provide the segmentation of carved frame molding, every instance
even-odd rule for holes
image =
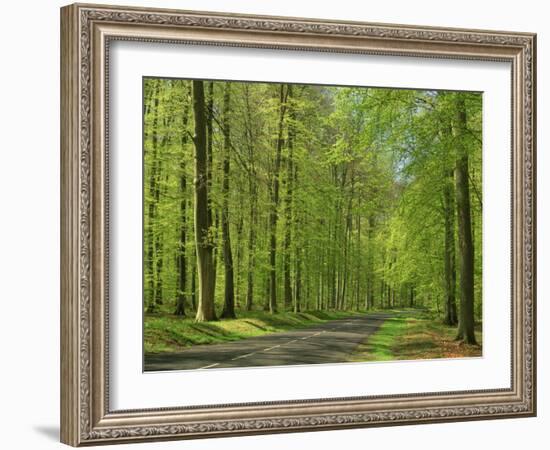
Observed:
[[[191,438],[434,422],[528,416],[536,414],[535,263],[536,259],[535,162],[535,68],[536,38],[535,34],[376,24],[319,20],[74,4],[61,9],[61,181],[62,185],[61,312],[61,440],[73,446],[147,440]],[[267,48],[463,59],[510,61],[512,66],[512,249],[512,387],[508,389],[311,400],[132,411],[110,411],[108,404],[108,248],[108,119],[107,100],[109,43],[116,39]]]

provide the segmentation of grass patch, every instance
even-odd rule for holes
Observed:
[[[358,346],[357,350],[351,357],[351,361],[357,362],[370,361],[409,360],[466,357],[482,356],[482,335],[480,330],[476,330],[476,338],[479,346],[469,345],[455,341],[456,333],[456,327],[450,327],[443,324],[429,313],[417,313],[411,316],[405,312],[395,317],[387,319],[381,326],[376,333],[369,338],[366,342]]]
[[[145,353],[176,352],[193,345],[212,344],[240,340],[250,337],[308,327],[329,321],[359,314],[351,311],[310,311],[297,313],[289,312],[282,312],[274,314],[261,311],[237,312],[238,319],[226,319],[213,322],[196,323],[192,318],[183,318],[165,313],[151,314],[145,314],[144,321],[144,347]]]

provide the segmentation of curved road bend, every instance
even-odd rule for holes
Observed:
[[[224,368],[266,366],[296,365],[345,362],[359,344],[365,341],[391,314],[378,313],[330,321],[316,326],[303,329],[260,336],[222,344],[200,345],[175,353],[146,354],[144,360],[144,371],[155,371]]]

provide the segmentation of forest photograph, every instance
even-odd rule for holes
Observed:
[[[143,346],[145,371],[204,369],[482,357],[482,206],[482,93],[477,92],[143,77]]]

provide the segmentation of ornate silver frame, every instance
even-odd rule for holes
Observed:
[[[74,446],[154,440],[322,430],[329,429],[528,416],[536,415],[536,348],[535,323],[536,273],[535,70],[536,38],[534,34],[303,19],[76,4],[61,8],[61,425],[61,441]],[[151,410],[110,411],[108,395],[108,300],[105,294],[108,282],[106,264],[107,248],[107,162],[108,112],[106,108],[107,67],[109,43],[114,39],[167,42],[184,42],[231,46],[448,58],[508,61],[512,66],[512,343],[512,385],[507,389],[310,400]]]

